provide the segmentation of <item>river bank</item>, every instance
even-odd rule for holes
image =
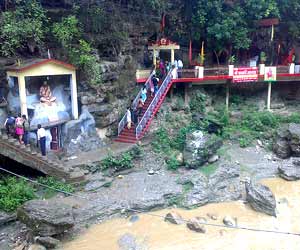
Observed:
[[[275,195],[277,202],[277,218],[253,211],[248,205],[241,201],[211,204],[193,210],[171,209],[162,210],[147,214],[148,213],[138,215],[138,219],[132,220],[132,218],[114,219],[98,225],[93,226],[73,241],[65,244],[61,249],[68,250],[74,249],[81,250],[94,250],[99,249],[122,250],[134,249],[169,250],[190,250],[194,249],[213,250],[239,249],[248,250],[274,249],[279,250],[294,250],[299,249],[300,243],[300,236],[284,235],[272,233],[255,232],[244,230],[206,226],[206,234],[199,234],[191,231],[184,225],[174,225],[164,221],[163,217],[170,211],[177,211],[186,220],[196,217],[203,217],[207,218],[207,222],[222,225],[222,221],[225,216],[230,216],[237,219],[237,226],[278,231],[284,231],[298,233],[300,232],[300,227],[299,223],[300,217],[299,207],[300,203],[300,181],[294,182],[289,182],[276,178],[263,180],[262,183],[269,187]],[[215,214],[218,220],[211,220],[206,214]],[[154,214],[161,217],[151,216]]]

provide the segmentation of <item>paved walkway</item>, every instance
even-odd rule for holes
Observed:
[[[91,163],[98,162],[102,160],[108,156],[109,154],[113,155],[117,155],[121,153],[125,152],[129,150],[136,145],[134,144],[116,142],[112,142],[112,143],[105,146],[96,150],[85,152],[83,152],[72,157],[66,158],[66,161],[65,165],[69,167],[73,167]]]

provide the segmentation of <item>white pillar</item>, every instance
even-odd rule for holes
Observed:
[[[289,74],[295,74],[295,63],[291,63],[289,69]]]
[[[203,66],[199,66],[198,69],[198,78],[203,79],[204,77],[204,67]]]
[[[77,90],[76,75],[74,71],[70,77],[70,83],[71,95],[72,109],[72,113],[73,119],[78,119],[79,114],[78,113],[78,107],[77,94]]]
[[[267,105],[267,110],[270,111],[271,111],[271,87],[272,83],[270,81],[268,84],[268,90]]]
[[[175,59],[175,53],[174,49],[171,49],[171,63],[173,66]]]
[[[234,66],[235,65],[229,65],[229,76],[233,76]]]
[[[265,71],[265,64],[259,64],[259,75],[264,75]]]
[[[153,65],[156,66],[156,51],[157,50],[153,49]]]
[[[227,83],[226,86],[226,111],[230,110],[229,109],[229,83]]]
[[[20,75],[18,78],[19,95],[20,103],[21,115],[26,115],[27,118],[28,116],[27,108],[26,91],[25,77],[24,75]]]

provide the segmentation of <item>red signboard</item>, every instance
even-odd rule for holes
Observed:
[[[251,82],[258,81],[258,68],[256,67],[244,67],[240,68],[234,68],[233,71],[233,82]]]

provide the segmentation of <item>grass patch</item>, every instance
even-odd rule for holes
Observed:
[[[63,191],[69,193],[73,193],[75,190],[73,186],[73,185],[65,183],[62,182],[53,177],[49,176],[45,177],[39,177],[37,180],[38,183],[48,186],[51,188],[52,188]],[[58,192],[52,189],[46,188],[43,191],[43,198],[48,199],[54,196],[54,195]]]
[[[253,107],[247,106],[242,109],[242,118],[231,122],[229,115],[223,107],[219,108],[218,112],[209,113],[202,123],[198,125],[203,128],[201,129],[207,130],[208,121],[214,121],[222,126],[222,129],[219,134],[223,139],[227,139],[237,141],[241,147],[246,147],[252,145],[253,141],[257,139],[270,141],[274,138],[276,130],[284,123],[300,123],[300,114],[294,113],[289,116],[282,116],[266,111],[259,112]]]
[[[194,184],[190,181],[189,181],[183,184],[183,192],[186,193],[190,191],[194,186]]]
[[[21,179],[18,179],[14,177],[6,177],[2,179],[0,179],[0,210],[6,211],[7,212],[11,212],[15,210],[25,202],[32,199],[36,198],[35,191],[36,191],[34,187],[32,185]]]
[[[218,167],[217,164],[213,163],[211,164],[205,165],[199,168],[199,169],[204,175],[208,177],[208,176],[212,175],[216,171]]]
[[[117,172],[128,169],[133,168],[134,164],[133,165],[133,160],[142,158],[143,154],[143,148],[139,146],[135,146],[130,150],[118,156],[114,156],[111,154],[103,160],[101,162],[99,166],[97,166],[97,170],[99,170],[103,171],[108,169],[112,169]]]

